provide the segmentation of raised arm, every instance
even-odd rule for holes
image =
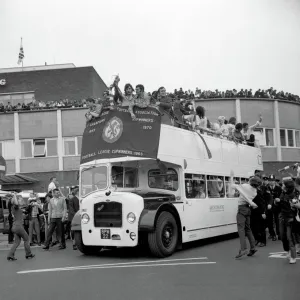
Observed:
[[[262,116],[260,115],[259,119],[254,125],[250,126],[249,127],[250,130],[253,130],[258,127],[261,126],[262,120]]]

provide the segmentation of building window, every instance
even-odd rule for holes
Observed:
[[[280,129],[280,142],[281,146],[285,147],[286,145],[286,133],[285,129]]]
[[[294,131],[292,130],[287,130],[288,143],[288,147],[294,147]]]
[[[173,169],[169,168],[166,173],[162,173],[161,170],[157,169],[153,170],[149,170],[148,175],[148,184],[150,188],[161,189],[163,189],[173,191],[177,191],[178,189],[178,176],[177,172]]]
[[[45,157],[46,155],[45,139],[35,139],[37,140],[33,140],[34,149],[33,154],[34,152],[34,157]]]
[[[76,154],[75,138],[69,138],[64,140],[64,155],[67,156],[71,156]]]
[[[29,141],[21,141],[21,157],[24,158],[31,158],[32,156],[32,142],[31,140]]]
[[[138,187],[138,170],[137,168],[118,166],[112,166],[112,185],[114,185],[120,188],[133,188]]]
[[[77,152],[80,156],[81,153],[82,143],[82,135],[81,137],[77,137]]]
[[[272,129],[265,129],[265,136],[266,142],[266,146],[273,147],[271,146],[275,146],[274,139],[274,130]]]
[[[57,139],[47,139],[46,142],[47,148],[46,146],[47,150],[47,157],[49,157],[58,156],[57,145]]]
[[[186,198],[191,199],[202,199],[206,198],[206,180],[205,175],[191,174],[185,174],[185,186]]]
[[[232,192],[234,194],[230,194],[230,181],[230,177],[225,177],[226,194],[226,197],[229,198],[235,198],[239,197],[239,193],[236,189],[232,189],[231,193]],[[239,180],[241,179],[237,177],[234,177],[233,180],[234,184],[238,184],[236,185],[242,184],[247,182],[244,182],[248,179]]]
[[[22,140],[21,143],[21,158],[44,157],[53,157],[58,155],[57,146],[57,139],[37,139],[35,140]]]
[[[81,154],[82,137],[73,137],[71,138],[65,138],[64,141],[64,156],[77,156]]]
[[[295,131],[295,143],[297,148],[300,148],[300,131]]]
[[[2,152],[4,159],[8,159],[7,160],[11,159],[15,159],[15,151],[16,147],[15,146],[15,142],[13,141],[3,141],[2,144]]]
[[[211,198],[217,198],[224,197],[225,194],[224,189],[224,179],[222,176],[218,176],[211,175],[207,176],[207,183],[208,197]]]

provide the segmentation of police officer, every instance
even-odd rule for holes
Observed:
[[[272,173],[269,177],[269,183],[268,187],[274,201],[275,198],[280,198],[280,196],[282,192],[282,188],[278,185],[276,185],[276,179],[274,175]],[[271,209],[273,213],[273,217],[275,224],[276,234],[279,240],[282,238],[280,238],[279,227],[279,210],[278,206],[275,206],[273,202],[272,208]]]
[[[269,189],[269,178],[265,175],[263,175],[263,181],[264,183],[262,187],[263,199],[264,197],[266,208],[266,215],[267,225],[269,233],[269,239],[272,239],[272,241],[276,241],[277,240],[276,235],[274,229],[274,222],[272,206],[273,208],[273,198]]]
[[[253,202],[257,205],[257,209],[252,209],[251,214],[251,228],[258,247],[262,247],[266,246],[266,205],[264,197],[263,190],[260,186],[257,190],[257,195],[253,200]]]

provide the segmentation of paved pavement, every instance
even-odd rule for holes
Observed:
[[[295,265],[289,265],[287,260],[283,258],[281,242],[269,242],[268,246],[260,249],[254,257],[248,257],[238,260],[234,259],[238,246],[238,239],[232,238],[220,239],[194,243],[189,245],[171,257],[161,260],[152,257],[139,249],[120,249],[103,251],[97,256],[87,257],[72,249],[70,243],[65,251],[54,248],[50,252],[45,252],[40,248],[32,249],[36,256],[33,260],[24,260],[24,250],[20,249],[16,252],[17,261],[11,262],[6,261],[7,249],[0,250],[0,299],[12,300],[19,299],[25,300],[72,299],[100,299],[160,300],[195,299],[211,300],[222,299],[253,300],[257,299],[270,300],[298,300],[300,293],[299,277],[300,271],[300,261]]]

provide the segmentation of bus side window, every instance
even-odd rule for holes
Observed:
[[[206,198],[206,184],[205,175],[191,174],[185,174],[185,184],[186,198],[191,199],[202,199]]]
[[[221,198],[225,196],[224,182],[224,178],[221,176],[209,175],[207,179],[207,183],[208,197],[211,198]]]
[[[239,193],[235,188],[234,191],[234,195],[229,195],[229,189],[230,181],[230,177],[225,177],[226,193],[226,197],[228,198],[232,198],[232,197],[236,198],[239,197]],[[235,176],[233,180],[235,184],[240,184],[240,178],[236,177]]]

